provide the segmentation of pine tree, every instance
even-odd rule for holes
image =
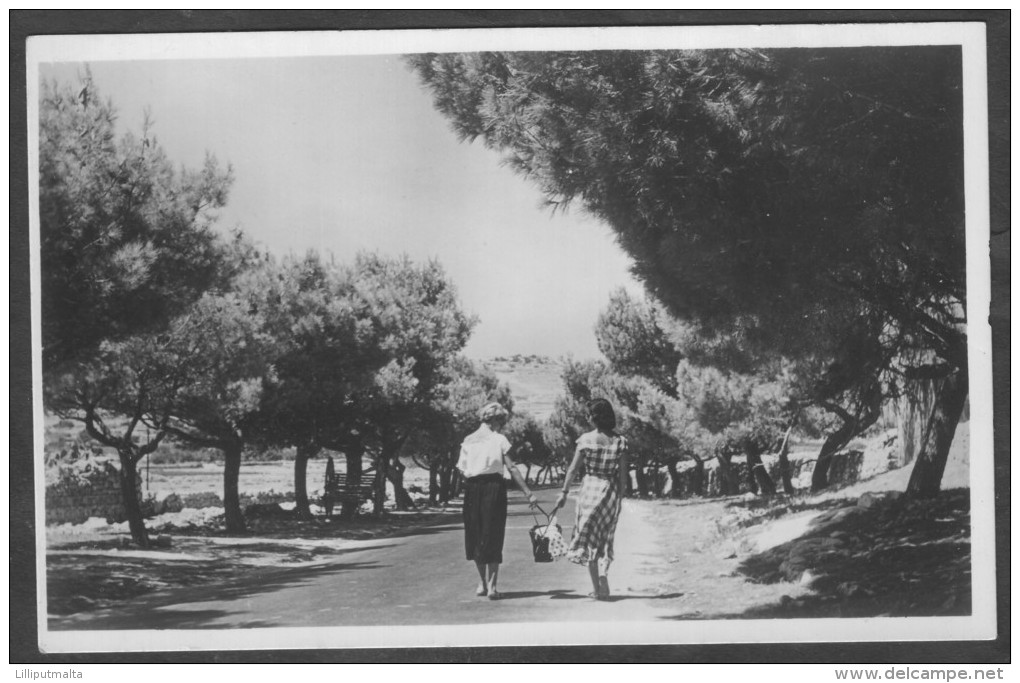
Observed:
[[[231,170],[222,170],[210,155],[201,169],[176,171],[147,123],[140,137],[128,133],[118,139],[115,133],[116,111],[110,102],[104,101],[88,74],[76,88],[44,83],[40,104],[39,147],[39,199],[43,362],[47,378],[94,352],[103,339],[123,339],[136,332],[156,330],[198,298],[210,286],[230,279],[222,258],[224,246],[212,229],[217,210],[225,204],[231,180]]]
[[[958,46],[901,48],[437,54],[417,55],[407,58],[461,138],[482,140],[520,173],[535,181],[554,208],[576,203],[611,226],[649,292],[677,317],[728,331],[752,321],[758,346],[795,359],[823,351],[850,382],[831,396],[852,392],[856,398],[837,406],[868,406],[885,373],[937,374],[950,379],[936,418],[949,439],[967,393],[966,362],[961,66]],[[918,466],[937,468],[949,452],[933,442]],[[924,476],[911,494],[932,495],[937,477]],[[847,410],[851,432],[869,417]],[[848,339],[860,342],[867,355],[845,348]]]

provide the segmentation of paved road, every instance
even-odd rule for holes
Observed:
[[[51,623],[52,629],[193,629],[375,625],[468,624],[558,621],[604,621],[653,619],[657,609],[649,563],[654,562],[648,534],[640,519],[625,506],[617,536],[617,561],[609,574],[615,599],[607,603],[588,599],[590,588],[586,569],[563,560],[543,564],[533,563],[528,531],[535,522],[521,494],[512,490],[499,587],[505,599],[495,602],[473,595],[478,580],[474,565],[463,558],[463,530],[458,516],[445,523],[419,528],[411,536],[344,543],[345,550],[327,563],[309,567],[272,568],[233,583],[221,583],[177,589],[145,597],[115,609],[77,615]],[[565,535],[569,537],[573,515],[572,501],[560,515]],[[538,491],[541,506],[550,511],[557,489]]]

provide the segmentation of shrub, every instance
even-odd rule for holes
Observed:
[[[184,503],[180,497],[175,493],[169,495],[161,500],[157,500],[155,495],[151,494],[141,501],[142,514],[144,518],[152,518],[163,514],[179,512],[185,507]]]
[[[170,465],[184,463],[202,463],[213,462],[221,457],[219,451],[215,449],[191,449],[174,444],[170,446],[162,446],[155,452],[148,456],[150,465]]]
[[[188,494],[183,497],[183,507],[195,509],[200,509],[210,507],[223,507],[224,504],[221,498],[214,492],[201,492],[197,493]]]
[[[101,448],[81,442],[76,442],[67,447],[45,453],[45,477],[47,486],[56,485],[73,488],[90,486],[93,479],[106,477],[110,472],[118,472],[111,460],[105,457]]]
[[[142,517],[148,519],[157,516],[160,512],[158,503],[154,495],[150,493],[148,496],[143,499],[140,503]]]
[[[253,495],[249,494],[243,494],[239,496],[241,506],[256,504],[268,504],[286,502],[293,502],[295,498],[294,492],[278,492],[272,490],[259,492]]]
[[[183,500],[175,493],[171,493],[162,501],[161,508],[161,514],[179,512],[184,509],[185,506]]]

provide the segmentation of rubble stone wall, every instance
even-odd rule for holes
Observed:
[[[833,456],[828,473],[830,486],[845,486],[877,475],[902,465],[897,430],[890,430],[871,440],[863,449],[854,448],[842,451]],[[796,490],[809,490],[817,453],[801,453],[789,456],[791,480]],[[722,490],[720,468],[715,460],[705,461],[703,488],[700,494],[706,497],[720,496]],[[677,497],[684,498],[699,494],[696,490],[696,466],[690,462],[678,464],[680,491]],[[730,463],[733,478],[739,485],[739,494],[750,492],[746,462],[738,460]],[[778,455],[764,454],[762,460],[778,490],[783,491]],[[649,476],[650,489],[666,495],[672,495],[670,479],[662,469],[661,475]],[[662,486],[650,486],[654,482],[662,482]]]
[[[110,462],[94,460],[81,467],[63,468],[57,473],[48,474],[45,492],[45,516],[47,525],[71,523],[81,524],[91,517],[103,518],[112,523],[126,521],[126,514],[121,495],[119,469]],[[141,480],[139,476],[136,490],[141,491]]]

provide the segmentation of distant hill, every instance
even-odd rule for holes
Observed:
[[[501,356],[482,361],[498,378],[509,386],[512,392],[516,410],[527,412],[540,421],[544,421],[552,412],[555,399],[564,392],[561,377],[562,365],[560,361],[540,356],[513,355],[506,357]]]

